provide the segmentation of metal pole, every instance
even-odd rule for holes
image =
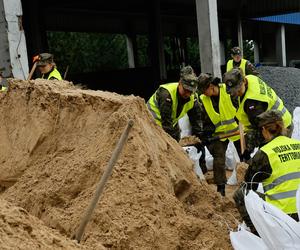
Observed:
[[[114,166],[123,148],[124,144],[125,144],[129,134],[129,132],[133,125],[133,120],[129,120],[127,125],[120,138],[113,152],[109,162],[101,178],[101,179],[96,188],[96,191],[88,208],[85,214],[82,219],[79,227],[75,235],[75,238],[77,241],[79,243],[84,232],[86,226],[90,219],[99,199],[104,189],[104,187],[106,183],[112,172]]]

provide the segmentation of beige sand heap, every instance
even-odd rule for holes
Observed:
[[[21,249],[42,249],[46,250],[55,249],[71,250],[76,249],[89,249],[74,242],[64,236],[61,235],[56,231],[47,227],[38,219],[28,214],[28,212],[20,207],[16,207],[4,200],[0,198],[0,247],[2,250]]]
[[[95,190],[96,185],[128,120],[133,119],[134,125],[130,133],[128,141],[114,169],[112,177],[107,184],[103,195],[87,228],[81,244],[95,250],[100,243],[111,249],[231,249],[227,227],[235,228],[235,217],[237,213],[232,202],[227,199],[223,199],[205,183],[200,183],[193,171],[193,165],[179,145],[151,120],[151,116],[146,109],[144,99],[132,96],[122,96],[109,92],[81,90],[66,82],[44,81],[10,81],[10,90],[0,98],[0,134],[1,138],[0,153],[0,184],[2,188],[2,197],[25,209],[30,213],[44,221],[47,226],[59,230],[61,234],[69,236],[74,233],[85,210]]]

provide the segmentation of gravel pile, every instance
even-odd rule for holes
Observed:
[[[300,106],[300,69],[288,67],[280,67],[262,66],[257,69],[260,73],[263,80],[270,86],[274,89],[277,94],[283,101],[288,110],[292,113],[295,108]]]

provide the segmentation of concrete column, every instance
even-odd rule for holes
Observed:
[[[196,0],[197,21],[198,25],[199,49],[200,51],[201,71],[204,72],[212,73],[216,76],[221,77],[220,60],[220,55],[219,32],[218,24],[217,1],[215,0]]]
[[[127,34],[126,37],[127,48],[128,60],[128,64],[129,68],[135,68],[135,59],[134,55],[136,54],[134,52],[133,39],[136,39],[131,36],[130,38]]]
[[[240,48],[243,54],[243,37],[242,22],[240,16],[238,18],[238,25],[237,30],[238,28],[237,32],[238,36],[238,43]]]
[[[285,28],[284,24],[280,24],[280,25],[277,32],[276,39],[276,54],[277,60],[280,66],[286,67],[286,51],[285,34]]]
[[[3,73],[3,77],[12,77],[20,79],[27,79],[29,69],[28,66],[27,50],[26,45],[25,36],[22,24],[22,6],[20,0],[0,0],[0,13],[1,11],[0,20],[0,68]]]
[[[259,46],[257,42],[255,41],[253,41],[254,47],[254,63],[256,64],[260,62],[259,53]]]
[[[155,74],[158,76],[159,80],[165,80],[167,77],[166,65],[165,60],[163,41],[162,26],[161,22],[160,7],[160,0],[153,0],[150,4],[150,9],[149,28],[149,32],[150,52],[151,64],[152,66],[155,70]]]
[[[219,51],[220,57],[220,65],[224,65],[226,64],[225,55],[225,49],[224,42],[220,41],[220,53]]]

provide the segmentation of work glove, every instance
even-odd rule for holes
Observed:
[[[244,162],[248,161],[251,157],[251,151],[250,151],[247,149],[246,148],[241,156],[241,161]]]

